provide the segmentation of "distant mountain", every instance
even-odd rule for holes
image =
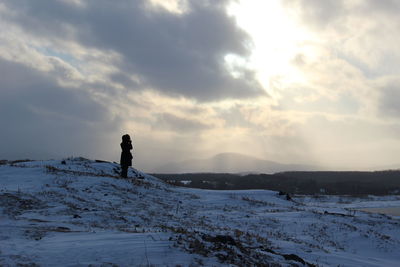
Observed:
[[[273,173],[287,171],[312,171],[321,170],[318,167],[309,165],[288,164],[284,164],[272,161],[265,160],[237,153],[222,153],[206,159],[193,159],[180,162],[170,163],[160,167],[155,170],[156,173],[177,173],[204,172],[227,173]]]

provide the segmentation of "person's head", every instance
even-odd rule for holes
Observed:
[[[122,136],[122,140],[123,142],[127,142],[131,141],[130,136],[127,134],[126,134]]]

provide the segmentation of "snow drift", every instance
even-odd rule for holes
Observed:
[[[288,200],[276,192],[263,190],[225,191],[202,190],[174,187],[134,169],[129,170],[130,179],[119,179],[117,164],[77,158],[63,160],[14,162],[3,161],[0,167],[0,265],[7,266],[227,266],[330,266],[334,265],[355,266],[398,266],[400,259],[398,248],[400,241],[400,218],[378,214],[371,214],[355,210],[371,201],[400,206],[400,200],[394,197],[388,198],[343,199],[335,197],[298,197]]]

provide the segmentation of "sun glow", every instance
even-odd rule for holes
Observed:
[[[293,63],[299,55],[304,55],[305,47],[308,41],[312,40],[311,34],[297,24],[283,8],[280,0],[270,0],[266,1],[256,0],[243,0],[232,4],[227,11],[235,17],[239,26],[249,33],[253,41],[254,45],[250,62],[251,66],[257,71],[259,80],[265,87],[272,96],[274,93],[271,87],[272,78],[277,77],[287,83],[296,83],[303,82],[304,78],[296,68]],[[312,53],[307,50],[307,54]]]

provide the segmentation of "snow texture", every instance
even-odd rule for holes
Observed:
[[[400,200],[397,196],[356,198],[341,196],[296,196],[289,200],[273,191],[262,190],[218,191],[174,187],[132,168],[128,171],[130,179],[122,179],[118,177],[119,165],[112,163],[88,160],[83,158],[72,158],[63,160],[15,162],[3,162],[0,166],[0,266],[315,266],[400,266],[400,217],[361,211],[365,207],[400,206]]]

